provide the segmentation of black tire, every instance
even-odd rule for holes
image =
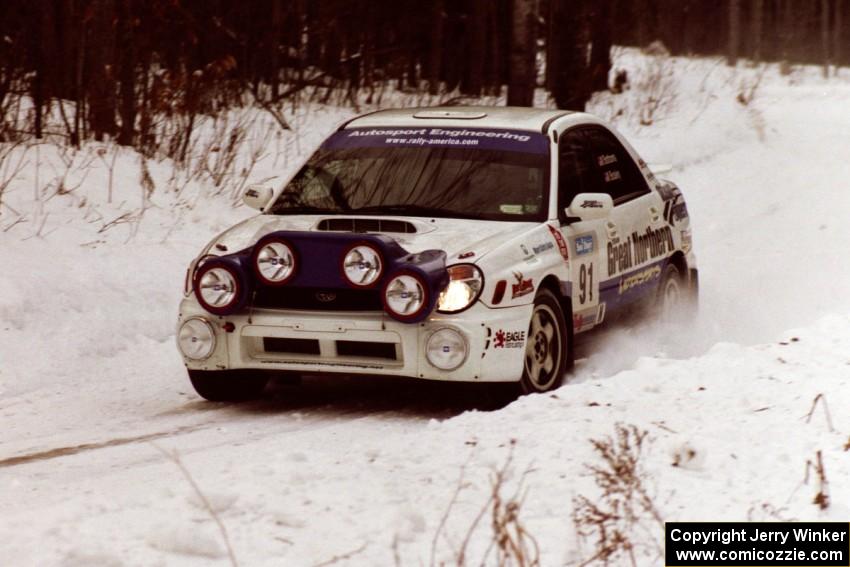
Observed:
[[[214,371],[205,371],[188,369],[189,377],[194,388],[200,396],[210,401],[243,401],[258,398],[263,392],[269,378],[262,373],[236,370]]]
[[[686,322],[694,316],[696,312],[695,292],[690,287],[684,276],[676,265],[671,263],[666,266],[662,275],[656,302],[656,310],[662,322],[672,324],[681,324]]]
[[[539,290],[536,297],[527,335],[526,348],[524,355],[523,375],[520,381],[520,387],[523,394],[548,392],[562,385],[566,372],[573,367],[573,349],[572,314],[566,312],[555,295],[546,288]],[[569,327],[565,321],[570,321]]]

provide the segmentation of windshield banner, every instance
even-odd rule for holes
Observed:
[[[337,132],[325,141],[321,148],[330,150],[356,148],[399,147],[452,148],[509,151],[540,154],[546,154],[548,150],[548,139],[540,133],[525,131],[494,129],[452,128],[412,128],[389,127],[385,128],[364,128],[344,130]]]

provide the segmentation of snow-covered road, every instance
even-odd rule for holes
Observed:
[[[212,202],[187,213],[186,226],[169,232],[152,222],[126,243],[80,231],[77,216],[54,214],[55,232],[34,238],[35,222],[0,234],[0,465],[0,565],[225,565],[229,560],[224,537],[184,473],[189,473],[221,520],[239,565],[314,565],[334,560],[337,565],[431,564],[433,559],[452,562],[490,494],[491,472],[511,459],[504,497],[523,487],[522,519],[539,544],[544,565],[572,563],[592,555],[592,541],[577,542],[572,498],[596,493],[584,467],[595,459],[589,439],[613,434],[615,423],[628,423],[650,432],[641,462],[658,509],[667,520],[776,519],[846,519],[850,513],[850,453],[842,449],[850,434],[850,287],[847,173],[850,81],[821,81],[813,71],[785,78],[768,72],[748,108],[734,101],[739,84],[755,73],[684,61],[678,71],[684,81],[677,108],[652,128],[622,127],[648,161],[680,163],[673,175],[688,197],[701,273],[702,315],[688,336],[671,336],[648,326],[604,333],[590,341],[570,383],[553,395],[527,397],[508,405],[501,393],[463,386],[380,379],[309,380],[300,386],[279,384],[266,401],[232,406],[202,402],[191,390],[174,345],[174,320],[186,263],[211,235],[247,213]],[[823,511],[812,505],[817,483],[803,484],[806,462],[821,450],[830,484],[830,507]],[[648,519],[633,532],[642,564],[656,564],[661,530]],[[470,537],[468,555],[477,565],[490,540],[488,515]],[[30,172],[4,197],[19,206],[33,186]],[[810,418],[806,418],[818,393],[823,394]],[[598,101],[600,113],[615,100]]]

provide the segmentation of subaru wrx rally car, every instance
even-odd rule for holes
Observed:
[[[195,390],[209,400],[231,400],[259,395],[273,373],[302,374],[330,373],[404,376],[433,380],[518,383],[524,392],[544,392],[559,386],[573,363],[574,334],[587,332],[639,303],[664,311],[679,310],[684,299],[697,291],[697,275],[687,208],[678,187],[658,178],[620,135],[600,119],[584,113],[525,108],[446,107],[379,111],[353,119],[334,132],[288,182],[277,188],[254,186],[245,191],[244,202],[262,212],[217,236],[190,265],[179,315],[178,344]]]

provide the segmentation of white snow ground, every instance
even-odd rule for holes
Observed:
[[[156,188],[143,215],[108,227],[124,213],[137,214],[142,201],[139,156],[122,151],[115,163],[113,204],[107,203],[108,167],[93,145],[78,153],[60,192],[65,166],[52,145],[16,149],[26,164],[7,188],[0,209],[0,542],[0,565],[120,566],[227,565],[230,560],[219,526],[184,475],[188,472],[220,519],[239,565],[407,565],[454,564],[468,532],[467,561],[478,564],[491,540],[489,510],[476,526],[475,519],[489,497],[492,474],[511,457],[503,498],[522,488],[521,520],[540,547],[542,565],[576,564],[593,555],[594,539],[577,540],[573,499],[581,494],[603,504],[585,464],[601,464],[588,440],[614,435],[616,423],[631,424],[649,432],[639,464],[660,516],[666,520],[824,519],[846,521],[850,513],[850,289],[847,179],[850,75],[824,80],[814,68],[782,76],[775,69],[727,68],[714,60],[651,60],[623,52],[617,64],[629,69],[634,83],[653,73],[655,94],[666,98],[651,127],[638,124],[644,91],[599,98],[593,108],[616,121],[648,161],[676,163],[672,174],[687,196],[700,263],[702,311],[692,331],[672,335],[644,325],[605,333],[593,341],[570,382],[554,394],[525,397],[497,411],[479,388],[389,380],[315,380],[298,387],[282,385],[264,402],[232,406],[203,402],[191,391],[174,344],[174,321],[186,264],[212,235],[251,212],[230,206],[230,197],[194,181],[177,192],[168,162],[148,164]],[[297,136],[280,134],[251,173],[251,181],[288,173],[348,111],[313,107],[299,114]],[[631,531],[640,565],[657,565],[663,530],[647,513]],[[807,464],[821,452],[830,504],[824,511],[812,503],[821,486]],[[759,81],[748,107],[734,99]],[[161,451],[178,454],[182,468]]]

